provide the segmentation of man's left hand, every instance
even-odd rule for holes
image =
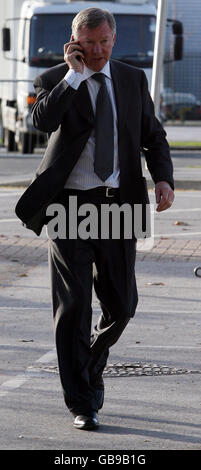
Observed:
[[[158,204],[156,210],[158,212],[160,212],[170,208],[174,200],[174,192],[168,183],[169,182],[163,181],[161,181],[157,183],[156,182],[155,189],[156,203]]]

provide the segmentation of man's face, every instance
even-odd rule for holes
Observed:
[[[72,34],[72,39],[79,41],[80,46],[82,47],[85,59],[84,60],[85,65],[92,70],[97,72],[101,70],[110,58],[112,51],[113,46],[116,38],[116,33],[114,37],[109,24],[107,21],[103,21],[98,27],[91,29],[87,27],[83,27],[79,28],[76,39]]]

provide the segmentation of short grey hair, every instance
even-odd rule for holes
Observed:
[[[85,9],[80,11],[74,18],[72,22],[72,33],[76,38],[79,28],[82,27],[87,27],[91,29],[98,27],[102,22],[106,21],[108,22],[114,37],[116,30],[116,24],[115,19],[112,13],[111,14],[108,10],[104,10],[99,8],[87,8]]]

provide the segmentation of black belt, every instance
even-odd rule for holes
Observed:
[[[81,195],[90,195],[94,196],[99,195],[105,197],[114,197],[118,195],[119,195],[119,188],[114,188],[110,187],[100,186],[101,187],[97,187],[86,190],[81,190],[68,188],[64,188],[64,191],[66,191],[70,194]]]

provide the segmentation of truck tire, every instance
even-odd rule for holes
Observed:
[[[23,154],[33,153],[34,148],[35,144],[35,136],[32,134],[25,133],[21,133],[20,136],[18,144],[18,151],[22,153]]]
[[[4,130],[4,144],[7,150],[10,151],[14,151],[16,149],[15,140],[15,133],[6,128]]]

